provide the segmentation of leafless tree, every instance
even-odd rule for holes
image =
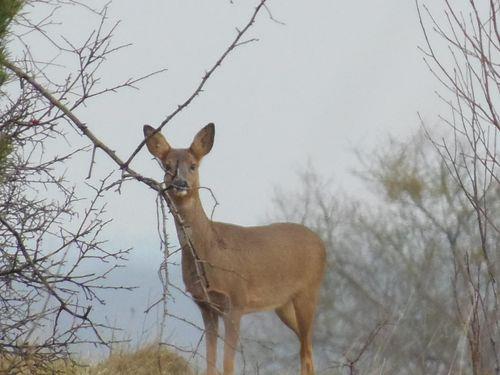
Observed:
[[[129,156],[121,157],[98,137],[96,124],[88,124],[77,115],[78,109],[91,104],[91,99],[127,88],[135,88],[137,84],[163,70],[126,80],[112,87],[101,87],[98,71],[109,56],[118,52],[127,45],[114,45],[112,38],[118,24],[109,24],[107,4],[101,9],[94,9],[77,0],[31,0],[25,6],[45,7],[47,16],[34,21],[28,12],[19,14],[11,38],[23,51],[17,58],[3,59],[0,63],[12,75],[10,81],[2,87],[1,137],[9,146],[6,168],[2,171],[0,228],[1,232],[1,258],[0,279],[3,287],[0,312],[2,319],[0,349],[4,355],[11,355],[12,366],[21,365],[26,354],[40,365],[56,356],[67,355],[73,344],[84,342],[109,344],[111,335],[105,330],[114,329],[100,322],[92,313],[93,303],[101,301],[98,290],[113,287],[104,283],[104,278],[125,259],[127,251],[107,249],[102,232],[107,224],[104,199],[106,194],[121,193],[121,186],[134,180],[157,192],[159,231],[165,259],[160,269],[164,286],[164,294],[145,310],[163,305],[163,316],[183,320],[168,313],[166,304],[172,289],[183,289],[170,281],[168,271],[172,252],[166,237],[166,215],[168,211],[182,224],[182,219],[165,192],[163,184],[132,169],[131,163],[145,144],[138,130],[138,145]],[[191,94],[158,124],[156,131],[160,130],[193,102],[203,91],[205,85],[233,50],[257,39],[245,37],[263,8],[269,12],[265,0],[260,0],[248,20],[210,68],[205,73]],[[80,44],[50,33],[54,14],[64,6],[73,6],[92,15],[96,26]],[[86,155],[90,161],[85,184],[65,179],[63,165],[81,155]],[[34,36],[54,49],[54,59],[41,61],[31,50],[30,40]],[[116,167],[106,173],[94,171],[98,153],[103,153]],[[109,269],[101,274],[86,271],[86,263],[109,261]],[[62,77],[56,61],[62,56],[73,63]],[[64,140],[69,144],[58,156],[49,150],[51,145],[58,144],[58,153]],[[203,279],[203,264],[199,263],[199,278]],[[86,200],[80,200],[82,190],[86,199],[92,191],[94,196]],[[73,134],[80,136],[80,141],[72,144]],[[160,331],[160,340],[165,339]]]
[[[432,73],[444,88],[437,96],[449,107],[449,114],[441,116],[441,121],[450,128],[453,134],[451,141],[433,139],[434,144],[466,197],[474,212],[479,238],[477,242],[455,255],[456,308],[460,319],[466,328],[469,354],[474,374],[500,373],[500,312],[498,304],[498,277],[499,247],[495,239],[500,231],[500,212],[497,207],[490,204],[489,197],[500,192],[499,155],[500,124],[498,114],[500,106],[500,36],[499,29],[500,3],[495,0],[482,2],[471,0],[461,4],[445,0],[439,4],[443,9],[436,9],[417,2],[420,22],[425,40],[425,45],[422,49],[424,60]]]
[[[475,211],[425,134],[420,133],[403,142],[392,140],[378,146],[376,150],[361,155],[364,167],[358,174],[370,193],[365,199],[359,199],[335,187],[310,166],[299,177],[300,184],[296,191],[279,190],[276,195],[273,218],[304,223],[319,233],[327,245],[329,265],[320,301],[315,338],[316,358],[324,370],[342,374],[358,373],[419,374],[442,374],[472,371],[472,362],[467,361],[463,321],[457,313],[456,294],[466,292],[466,286],[455,284],[455,258],[466,249],[474,248],[481,239],[475,223]],[[272,322],[267,324],[251,338],[268,345],[252,345],[247,348],[248,353],[259,353],[261,373],[273,373],[278,368],[288,368],[295,349],[285,332],[276,329]],[[498,192],[487,197],[489,208],[494,211],[500,209]],[[498,248],[500,241],[500,234],[491,237]]]
[[[105,282],[106,276],[126,260],[128,250],[110,249],[102,232],[111,219],[107,217],[104,197],[109,187],[110,175],[78,183],[67,179],[65,170],[72,160],[88,153],[92,148],[65,143],[68,131],[61,125],[69,120],[68,116],[48,101],[37,86],[28,84],[21,78],[12,78],[1,86],[0,136],[3,154],[0,182],[0,279],[1,286],[0,303],[0,347],[2,371],[17,373],[27,366],[30,373],[35,373],[58,357],[66,357],[74,344],[89,343],[108,345],[114,328],[106,325],[92,313],[94,305],[103,302],[99,290],[112,288],[131,289],[127,286],[112,286]],[[77,74],[60,84],[50,80],[45,70],[51,65],[39,62],[31,56],[27,43],[23,58],[17,62],[24,70],[36,72],[43,78],[45,87],[67,105],[70,97],[76,98],[70,107],[72,111],[86,103],[88,98],[102,93],[92,91],[94,83],[92,73],[111,49],[108,43],[111,33],[98,29],[82,48],[74,51],[81,64]],[[16,33],[9,36],[22,44],[25,36],[33,32],[44,33],[43,22],[34,25],[24,14],[17,18]],[[95,272],[92,266],[97,262],[109,265],[104,271]],[[58,2],[42,2],[51,7],[47,23]],[[105,13],[93,14],[104,21]],[[60,50],[70,50],[62,45]],[[11,63],[4,61],[6,67]]]

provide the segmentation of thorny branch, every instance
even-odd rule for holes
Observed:
[[[163,127],[169,123],[174,117],[187,107],[188,107],[193,100],[202,92],[205,85],[210,78],[214,73],[222,64],[228,55],[236,48],[248,42],[248,41],[240,42],[240,41],[254,23],[257,16],[261,10],[265,5],[267,0],[261,0],[255,9],[250,19],[242,29],[237,29],[237,34],[235,38],[222,54],[212,67],[205,73],[196,89],[194,91],[182,104],[178,105],[176,109],[168,115],[166,117],[150,136],[152,136],[163,129]],[[124,164],[123,168],[127,167],[142,148],[143,148],[147,140],[143,139]],[[250,41],[254,41],[257,39],[252,39]]]
[[[64,40],[68,47],[62,46],[45,33],[40,25],[31,25],[33,29],[39,31],[58,49],[75,55],[79,62],[79,73],[61,85],[56,84],[35,64],[27,47],[27,61],[31,61],[33,70],[55,88],[53,89],[39,81],[30,70],[29,64],[23,69],[19,64],[6,60],[1,63],[18,77],[23,86],[26,81],[37,96],[39,102],[45,101],[46,106],[36,111],[36,125],[49,126],[56,131],[55,123],[59,120],[65,120],[87,138],[92,144],[92,153],[88,177],[91,177],[97,149],[103,151],[118,167],[122,174],[120,180],[105,186],[104,182],[97,192],[97,196],[115,186],[121,187],[121,182],[132,179],[142,183],[157,192],[184,233],[191,253],[196,260],[196,270],[206,297],[209,301],[207,290],[210,281],[206,279],[204,264],[199,258],[184,225],[183,220],[161,184],[153,179],[144,176],[130,167],[130,163],[146,142],[142,141],[127,160],[120,158],[114,150],[100,139],[89,126],[75,114],[75,109],[91,98],[123,88],[132,87],[138,82],[162,71],[155,72],[136,79],[130,79],[111,88],[93,91],[97,81],[94,77],[104,60],[104,57],[124,47],[112,47],[110,41],[115,25],[107,32],[103,31],[107,12],[107,6],[103,10],[94,12],[102,18],[97,30],[91,34],[81,47],[74,46],[69,40]],[[241,40],[254,23],[257,16],[267,1],[261,0],[254,10],[249,20],[241,30],[237,30],[237,35],[214,64],[205,74],[192,94],[160,123],[155,131],[159,131],[179,113],[188,107],[203,90],[208,81],[235,48],[257,39]],[[67,301],[52,288],[50,279],[45,279],[34,271],[45,287],[59,302],[56,323],[62,310],[71,313],[75,317],[88,323],[94,330],[101,342],[106,343],[105,338],[101,337],[88,317],[91,309],[78,312],[71,309]],[[164,287],[168,287],[168,274],[166,262],[160,271],[167,283]],[[165,252],[165,263],[169,256],[168,245],[165,237],[162,241]],[[95,231],[100,232],[100,228],[88,227],[84,234],[88,235]],[[97,297],[86,287],[84,291],[92,297]],[[164,315],[169,316],[166,306],[164,300]],[[33,268],[33,263],[20,267],[29,268]],[[72,96],[77,98],[72,103],[68,99]],[[80,93],[75,93],[75,88],[79,89]],[[56,114],[48,118],[56,109]],[[163,299],[168,297],[165,291]]]

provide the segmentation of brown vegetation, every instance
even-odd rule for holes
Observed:
[[[40,367],[34,359],[28,357],[22,358],[9,356],[0,358],[0,374],[33,375],[51,375],[55,374],[66,375],[121,375],[125,374],[144,375],[190,375],[194,373],[186,360],[169,350],[156,344],[151,344],[134,351],[123,350],[112,354],[104,361],[95,365],[89,366],[82,363],[78,364],[68,361],[58,360],[47,366]]]

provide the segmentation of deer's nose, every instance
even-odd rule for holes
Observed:
[[[183,180],[175,180],[173,184],[175,185],[175,187],[183,189],[187,189],[188,188],[188,184],[187,181]]]

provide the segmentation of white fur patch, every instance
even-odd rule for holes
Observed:
[[[180,196],[183,197],[181,196],[186,196],[188,194],[187,190],[181,189],[183,190],[178,190],[177,188],[176,193],[176,195]]]

